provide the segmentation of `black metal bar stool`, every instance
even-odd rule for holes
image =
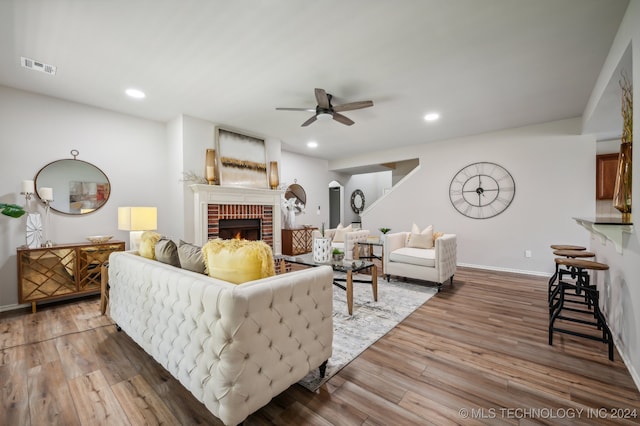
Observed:
[[[575,282],[570,282],[560,279],[550,298],[549,345],[553,345],[553,333],[557,332],[598,341],[608,344],[608,358],[613,361],[613,339],[604,317],[599,307],[599,293],[595,285],[590,284],[589,271],[598,271],[609,270],[609,265],[584,259],[568,258],[556,258],[556,263],[575,270]],[[600,333],[596,335],[556,326],[557,319],[581,324],[595,326]],[[584,300],[571,299],[575,294],[579,295],[584,294]],[[584,314],[583,317],[565,315],[572,313]],[[586,305],[587,309],[576,308],[575,304]],[[585,314],[587,319],[584,319]]]
[[[554,285],[557,277],[557,279],[562,281],[563,275],[568,274],[570,275],[572,279],[576,279],[576,275],[577,271],[573,268],[569,268],[561,269],[560,267],[561,263],[555,261],[555,271],[548,283],[548,301],[551,306],[551,296],[556,286]],[[591,258],[595,257],[595,253],[589,251],[583,250],[557,249],[552,253],[557,256],[561,256],[565,258]],[[563,246],[566,247],[577,247],[575,246]]]

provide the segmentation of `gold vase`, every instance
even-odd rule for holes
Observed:
[[[205,168],[205,178],[210,186],[215,184],[215,149],[206,149]]]
[[[617,168],[613,202],[614,207],[621,212],[623,221],[627,222],[631,221],[632,167],[632,142],[623,142],[620,146],[620,151]]]
[[[277,189],[278,185],[279,185],[279,181],[278,162],[276,161],[271,161],[270,163],[269,180],[270,188],[273,189]]]

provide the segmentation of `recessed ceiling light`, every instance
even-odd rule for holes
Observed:
[[[432,122],[438,120],[440,117],[439,113],[435,113],[429,113],[424,116],[424,120],[428,122]]]
[[[318,147],[318,143],[314,141],[311,141],[307,143],[307,146],[310,148],[316,148]]]
[[[146,97],[145,93],[140,90],[131,88],[130,88],[125,91],[125,92],[128,96],[137,99],[142,99]]]

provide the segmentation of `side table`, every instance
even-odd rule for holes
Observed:
[[[382,269],[382,274],[384,274],[384,244],[382,240],[370,240],[363,242],[356,242],[354,251],[355,255],[355,259],[369,259],[367,260],[377,259],[381,261]],[[377,256],[374,252],[374,247],[380,247],[382,248],[380,256]],[[360,255],[360,246],[367,246],[367,248],[364,255]]]

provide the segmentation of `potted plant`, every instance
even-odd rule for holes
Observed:
[[[383,242],[384,242],[385,236],[389,231],[390,233],[391,228],[381,227],[379,229],[382,234],[381,238],[379,239]]]
[[[338,248],[334,248],[332,252],[333,260],[336,261],[342,261],[344,257],[344,253],[339,249]]]
[[[26,213],[23,207],[14,204],[10,204],[0,203],[0,212],[5,215],[10,217],[17,218],[18,218],[22,216]]]

